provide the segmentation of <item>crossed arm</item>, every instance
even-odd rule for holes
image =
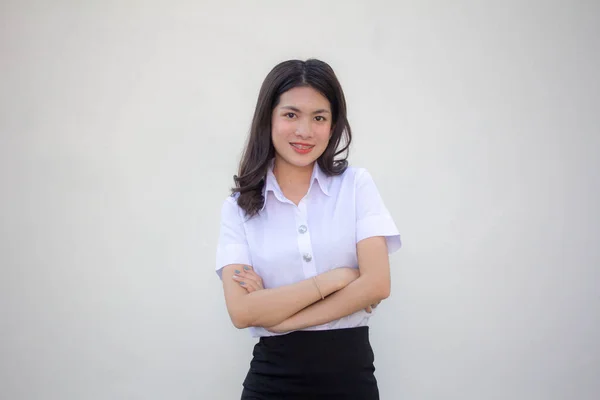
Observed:
[[[262,289],[262,282],[257,286],[253,281],[251,286],[247,282],[253,274],[251,270],[246,272],[243,265],[236,264],[226,266],[223,270],[223,283],[227,308],[233,323],[236,327],[261,326],[273,332],[284,332],[305,328],[330,322],[369,307],[388,297],[390,293],[390,273],[388,251],[385,238],[380,236],[363,239],[357,244],[358,270],[350,268],[337,268],[316,276],[316,285],[312,278],[293,284],[271,289]],[[327,299],[321,300],[321,292]]]

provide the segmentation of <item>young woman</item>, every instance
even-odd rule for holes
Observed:
[[[260,91],[247,144],[231,196],[223,203],[220,235],[216,259],[216,269],[222,280],[228,312],[236,328],[248,328],[253,336],[260,338],[254,349],[249,372],[243,384],[242,399],[379,399],[374,370],[374,356],[369,342],[368,323],[373,308],[390,294],[389,253],[401,248],[400,237],[371,177],[365,169],[349,167],[346,159],[351,137],[343,91],[332,69],[322,61],[311,59],[306,61],[290,60],[277,65],[267,76]]]

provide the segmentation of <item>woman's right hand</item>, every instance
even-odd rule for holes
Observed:
[[[248,293],[264,289],[262,278],[256,273],[252,267],[248,265],[244,265],[242,270],[235,270],[232,278],[242,287],[247,290]]]

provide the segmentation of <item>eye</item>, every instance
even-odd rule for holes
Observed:
[[[322,116],[316,116],[315,119],[316,121],[321,122],[326,121],[326,118]]]
[[[292,112],[287,112],[289,113],[284,114],[284,116],[290,119],[294,118],[296,115],[296,114]]]

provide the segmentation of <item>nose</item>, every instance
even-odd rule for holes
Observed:
[[[303,139],[311,138],[312,134],[311,125],[310,121],[302,120],[301,120],[297,122],[295,134],[299,137]]]

